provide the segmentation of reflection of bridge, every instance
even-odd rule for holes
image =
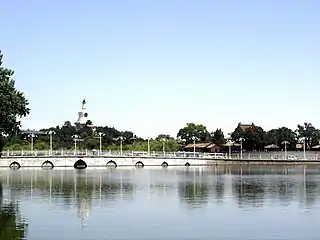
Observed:
[[[231,200],[242,206],[246,205],[263,204],[267,201],[274,202],[290,202],[297,201],[301,203],[310,204],[316,201],[320,195],[320,182],[317,177],[320,173],[318,168],[302,166],[292,167],[258,167],[246,166],[242,167],[232,166],[217,166],[210,168],[182,168],[138,170],[131,168],[123,168],[119,170],[85,170],[81,171],[65,170],[42,171],[36,170],[10,171],[2,171],[4,180],[11,188],[11,192],[15,193],[16,197],[25,197],[32,198],[41,193],[42,197],[47,198],[50,203],[63,199],[68,206],[73,203],[72,199],[76,200],[79,215],[84,223],[90,211],[91,205],[113,204],[117,204],[121,200],[149,199],[165,199],[166,196],[174,196],[178,193],[180,200],[188,204],[199,206],[205,206],[208,201],[213,200],[222,202]],[[138,194],[143,194],[142,198],[134,198]],[[47,195],[43,195],[46,191]]]
[[[10,188],[11,199],[17,200],[17,198],[26,197],[33,199],[33,197],[38,198],[39,190],[49,193],[45,197],[51,205],[58,197],[66,200],[67,204],[71,204],[70,199],[75,199],[77,204],[78,212],[78,216],[81,220],[81,225],[84,226],[88,219],[92,202],[95,199],[91,196],[97,196],[101,204],[103,200],[110,198],[114,200],[115,194],[119,195],[123,195],[122,191],[128,191],[127,183],[122,184],[122,174],[120,174],[120,180],[118,186],[111,183],[109,178],[105,176],[104,172],[100,171],[93,175],[82,172],[62,170],[46,171],[42,171],[31,169],[32,170],[18,171],[6,171],[2,172],[4,175],[3,180]]]

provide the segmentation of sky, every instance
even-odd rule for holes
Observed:
[[[220,127],[226,134],[234,130],[238,123],[253,123],[267,130],[283,126],[295,129],[298,123],[310,122],[320,129],[319,107],[320,67],[320,1],[314,0],[191,0],[116,0],[66,1],[13,0],[0,2],[0,49],[4,56],[4,66],[15,70],[16,86],[29,98],[31,114],[22,120],[23,128],[37,129],[60,125],[67,121],[76,122],[82,99],[86,99],[89,117],[95,125],[114,127],[119,130],[129,130],[142,137],[153,137],[163,133],[176,136],[177,132],[189,122],[206,125],[210,132]]]

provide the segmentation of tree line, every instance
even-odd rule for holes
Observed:
[[[182,149],[186,145],[191,143],[206,142],[212,142],[220,146],[222,146],[229,141],[237,143],[242,142],[244,150],[251,151],[259,151],[264,150],[266,146],[272,144],[277,145],[280,149],[284,149],[284,142],[287,142],[286,147],[290,150],[296,149],[297,144],[304,142],[307,150],[319,144],[320,136],[320,130],[316,128],[310,123],[305,123],[298,125],[296,129],[291,129],[283,127],[266,131],[261,127],[253,124],[244,126],[245,125],[239,124],[232,133],[225,135],[220,127],[214,131],[210,132],[205,125],[192,123],[188,123],[178,131],[176,136],[170,136],[166,134],[161,134],[153,139],[144,139],[129,131],[121,131],[109,126],[100,126],[93,128],[90,120],[82,127],[74,125],[69,121],[65,121],[63,125],[40,130],[35,132],[29,129],[21,130],[21,123],[17,120],[28,115],[30,111],[28,101],[23,92],[17,90],[13,79],[14,71],[10,69],[3,67],[2,56],[0,51],[0,154],[3,149],[10,150],[30,150],[32,145],[34,150],[48,150],[50,147],[50,141],[52,138],[52,146],[54,150],[67,149],[72,149],[74,146],[75,135],[79,136],[77,146],[81,149],[99,149],[101,140],[103,150],[119,150],[119,145],[122,144],[124,150],[147,151],[149,146],[150,151],[162,151],[165,146],[165,151],[177,151]],[[49,132],[53,133],[51,139]]]
[[[273,145],[273,150],[278,149],[284,149],[284,145],[285,141],[288,150],[295,150],[298,143],[302,146],[304,140],[306,149],[312,149],[312,147],[319,145],[320,137],[320,130],[315,128],[311,123],[305,123],[297,125],[297,129],[293,130],[285,127],[264,131],[262,127],[253,125],[246,125],[244,129],[240,123],[234,131],[226,136],[220,128],[211,132],[207,130],[207,127],[201,124],[189,123],[184,127],[179,130],[176,136],[172,136],[165,134],[159,134],[156,138],[148,139],[144,139],[129,131],[120,131],[112,127],[105,126],[95,127],[90,127],[93,122],[89,121],[82,128],[78,128],[69,121],[66,121],[63,125],[35,131],[33,137],[31,134],[33,131],[29,129],[25,131],[19,130],[4,138],[4,146],[6,150],[30,150],[31,136],[33,139],[33,150],[48,150],[50,147],[50,132],[52,135],[52,146],[54,150],[67,149],[74,149],[75,136],[77,135],[77,147],[80,149],[86,149],[91,150],[100,148],[100,137],[103,150],[119,150],[121,143],[124,150],[147,151],[149,142],[150,151],[162,151],[165,145],[165,151],[177,151],[182,150],[185,145],[190,144],[204,142],[212,142],[222,147],[228,142],[240,143],[242,140],[243,149],[249,151],[263,151],[267,145]]]

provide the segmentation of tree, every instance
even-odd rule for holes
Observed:
[[[193,137],[195,137],[200,141],[207,141],[210,139],[210,135],[208,131],[207,130],[206,126],[205,126],[201,124],[198,125],[194,123],[187,123],[187,125],[183,128],[180,129],[177,135],[177,139],[178,138],[185,141],[187,144],[193,142]]]
[[[173,139],[170,135],[166,134],[159,134],[155,139],[155,140],[160,141],[164,139],[169,140],[169,139]]]
[[[17,121],[17,117],[24,117],[29,114],[30,110],[28,107],[28,101],[22,92],[18,91],[15,87],[15,82],[13,79],[14,71],[10,69],[6,68],[2,66],[3,62],[3,56],[0,51],[0,152],[2,151],[4,144],[4,139],[3,134],[7,134],[12,135],[14,131],[18,130],[21,122]]]
[[[83,143],[82,143],[85,148],[89,150],[98,149],[100,144],[99,145],[99,140],[90,136],[86,137],[83,141]]]
[[[289,142],[288,147],[290,149],[294,149],[296,145],[297,141],[297,137],[294,131],[286,127],[282,127],[277,129],[272,129],[266,133],[266,144],[271,145],[271,144],[275,144],[281,148],[282,149],[284,149],[284,145],[283,142],[285,141]]]
[[[239,125],[234,131],[231,135],[232,140],[236,142],[240,142],[241,137],[243,140],[243,148],[248,151],[259,150],[263,150],[265,144],[266,134],[264,130],[261,127],[253,125],[247,126],[245,129],[241,128],[240,123]]]
[[[220,146],[226,142],[223,131],[222,131],[220,127],[219,129],[217,129],[213,132],[211,134],[212,141],[216,144]]]
[[[245,140],[244,144],[244,148],[248,151],[261,150],[263,150],[265,145],[266,132],[260,127],[256,128],[250,128],[245,130],[244,138]]]
[[[298,138],[305,138],[305,141],[307,149],[309,149],[314,145],[318,145],[320,139],[320,135],[319,130],[318,130],[310,123],[305,123],[302,125],[298,125],[297,128],[296,133],[297,131]]]

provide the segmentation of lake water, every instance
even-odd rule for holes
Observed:
[[[1,189],[0,240],[18,239],[43,240],[48,239],[79,240],[104,239],[121,240],[133,239],[140,240],[245,240],[269,240],[274,239],[289,240],[318,240],[320,232],[319,224],[320,208],[320,168],[308,166],[284,167],[257,166],[235,167],[220,166],[209,168],[148,168],[140,169],[130,168],[83,170],[53,170],[21,169],[16,171],[0,170],[2,191]]]

